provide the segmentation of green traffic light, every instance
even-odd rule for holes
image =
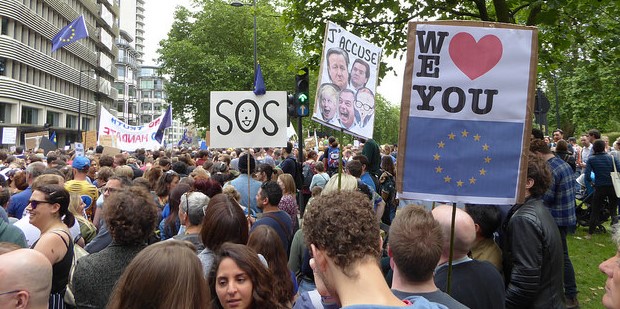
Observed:
[[[298,101],[303,104],[304,103],[306,103],[308,99],[308,95],[304,93],[300,93],[299,95],[298,93]]]

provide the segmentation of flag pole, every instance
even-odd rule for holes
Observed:
[[[449,295],[451,291],[451,282],[452,268],[454,244],[455,230],[455,220],[457,208],[457,204],[453,203],[452,215],[451,220],[450,243],[450,248],[448,264],[447,282],[447,286],[446,291]]]

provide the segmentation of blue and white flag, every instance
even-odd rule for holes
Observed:
[[[62,47],[70,44],[78,40],[89,37],[88,31],[83,17],[81,14],[77,19],[73,21],[59,31],[52,39],[52,53],[58,49]]]
[[[164,136],[164,130],[172,126],[172,109],[171,105],[169,105],[160,123],[156,133],[155,136],[155,140],[161,144]]]
[[[55,131],[50,135],[50,139],[49,137],[50,141],[51,141],[55,144],[57,145],[57,140],[56,133]]]
[[[182,137],[179,141],[177,145],[177,147],[181,146],[184,143],[192,143],[192,137],[187,134],[188,130],[186,128],[183,133]]]
[[[530,126],[528,106],[532,106],[537,58],[537,34],[534,28],[515,26],[474,26],[470,23],[453,22],[446,24],[422,23],[410,25],[406,75],[404,91],[409,100],[403,103],[400,113],[406,113],[407,122],[401,125],[399,147],[404,153],[398,166],[399,198],[484,204],[515,204],[519,198],[519,183],[524,180],[523,165],[527,156]]]
[[[255,75],[254,84],[254,91],[253,89],[254,94],[259,95],[263,95],[266,93],[266,89],[260,65],[260,63],[258,63]]]

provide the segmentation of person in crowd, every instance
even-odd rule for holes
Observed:
[[[38,251],[27,249],[19,249],[6,253],[0,255],[0,307],[5,308],[47,309],[49,304],[50,291],[52,287],[52,267],[47,257]]]
[[[112,168],[108,167],[101,167],[97,173],[96,184],[98,191],[99,196],[96,201],[96,206],[93,210],[92,223],[98,228],[100,227],[103,216],[102,212],[98,214],[97,212],[103,208],[103,191],[110,177],[114,176],[114,172]]]
[[[45,164],[41,162],[35,162],[28,165],[26,169],[26,175],[28,186],[25,190],[21,192],[14,195],[10,198],[7,210],[9,216],[19,219],[23,216],[25,210],[29,202],[30,197],[32,193],[32,184],[35,178],[41,175],[46,168]]]
[[[466,204],[464,209],[468,213],[475,223],[476,237],[473,245],[470,251],[471,258],[478,260],[486,261],[492,264],[501,272],[503,272],[502,250],[494,240],[494,232],[498,230],[501,224],[501,212],[496,206],[490,205],[486,205]]]
[[[238,164],[240,175],[225,186],[231,185],[238,191],[241,197],[240,204],[250,210],[250,214],[255,214],[261,211],[257,206],[255,199],[251,198],[257,194],[262,183],[250,177],[254,172],[256,164],[255,160],[250,154],[248,163],[248,154],[242,154]]]
[[[287,304],[283,304],[279,302],[276,295],[273,291],[274,278],[266,265],[263,265],[259,258],[257,253],[248,247],[242,244],[224,243],[217,252],[212,269],[209,274],[208,279],[211,295],[213,295],[212,302],[212,308],[219,309],[240,309],[263,308],[283,309],[288,308]]]
[[[293,234],[299,227],[298,219],[299,209],[296,198],[296,189],[295,182],[292,176],[289,174],[284,173],[278,177],[277,182],[281,189],[283,194],[278,205],[279,209],[284,211],[290,216],[292,224]]]
[[[195,253],[195,249],[190,243],[174,240],[155,243],[149,246],[136,255],[126,268],[115,286],[107,306],[108,309],[143,308],[165,309],[172,308],[183,308],[206,309],[211,308],[211,297],[209,287],[201,271],[201,265]]]
[[[454,224],[454,239],[450,296],[470,308],[490,309],[503,308],[505,301],[505,291],[502,277],[498,270],[490,263],[483,261],[473,260],[467,256],[475,240],[475,224],[471,217],[462,209],[456,209]],[[440,205],[432,210],[433,217],[439,222],[444,240],[442,253],[435,272],[434,282],[442,291],[447,292],[447,284],[448,264],[450,257],[450,240],[451,236],[453,205]]]
[[[144,172],[143,178],[147,179],[150,185],[150,189],[151,191],[155,191],[157,184],[157,183],[159,179],[163,173],[163,169],[159,166],[154,166]]]
[[[85,250],[91,254],[100,251],[108,246],[112,242],[112,238],[107,227],[104,220],[104,222],[98,230],[97,235],[92,241],[85,246]],[[127,187],[131,186],[131,182],[127,178],[121,177],[113,176],[109,178],[103,193],[104,200],[120,191],[123,187]],[[104,206],[100,211],[101,215],[105,216],[105,201]]]
[[[136,186],[122,188],[114,194],[106,197],[106,211],[104,217],[108,231],[112,239],[112,243],[101,251],[80,258],[76,263],[73,276],[73,291],[77,308],[104,308],[108,302],[109,298],[116,283],[127,266],[136,255],[146,247],[146,240],[154,230],[157,218],[157,210],[153,199],[148,191]]]
[[[387,155],[381,158],[381,174],[379,178],[379,182],[380,186],[378,190],[385,204],[385,209],[381,219],[383,223],[390,225],[395,216],[398,205],[396,198],[396,185],[394,161],[393,161],[391,156]]]
[[[610,309],[620,309],[620,283],[616,280],[620,278],[620,226],[616,224],[612,226],[612,238],[613,242],[616,247],[616,254],[603,262],[599,266],[600,271],[607,276],[605,287],[605,293],[602,298],[602,303],[605,308]]]
[[[219,194],[211,198],[205,212],[200,233],[200,235],[204,248],[198,255],[202,265],[205,277],[209,274],[215,257],[215,253],[224,242],[246,244],[248,240],[249,229],[247,220],[239,204],[233,199],[224,194]]]
[[[200,176],[195,178],[194,185],[193,184],[194,191],[201,192],[210,198],[214,196],[223,192],[221,186],[217,180],[211,179],[207,177]]]
[[[313,205],[304,216],[304,236],[306,245],[310,248],[313,257],[310,262],[313,269],[318,291],[321,295],[324,303],[336,303],[343,308],[351,307],[366,308],[406,308],[406,304],[391,293],[378,264],[382,249],[379,225],[372,209],[372,204],[364,194],[357,192],[343,191],[322,195],[315,200]],[[416,303],[428,302],[422,298],[416,298],[408,301]]]
[[[576,181],[574,172],[568,163],[552,153],[547,145],[538,140],[530,142],[530,151],[534,153],[545,161],[549,167],[553,178],[551,184],[543,197],[543,201],[550,211],[559,229],[562,242],[564,270],[564,288],[566,301],[568,309],[578,308],[579,304],[577,298],[578,293],[573,265],[568,250],[568,245],[566,240],[569,229],[576,225],[575,186]]]
[[[506,308],[565,308],[563,280],[563,253],[561,236],[553,217],[546,208],[542,198],[553,181],[550,169],[544,158],[531,154],[528,159],[525,203],[513,206],[510,210],[503,226],[504,234],[504,246],[503,255],[504,273],[506,285]]]
[[[88,195],[91,199],[91,203],[96,201],[98,197],[98,192],[97,187],[87,180],[87,174],[90,168],[91,161],[89,158],[82,156],[78,156],[73,159],[71,167],[72,165],[73,179],[65,182],[65,189],[71,193],[76,192],[82,195]],[[88,205],[89,208],[93,205]]]
[[[161,240],[165,240],[177,235],[181,226],[181,222],[179,216],[179,208],[181,196],[187,192],[191,189],[189,185],[185,184],[179,184],[170,192],[170,196],[168,202],[168,209],[169,215],[162,219],[159,224],[160,238]]]
[[[261,182],[269,181],[273,180],[274,171],[274,167],[268,164],[263,163],[258,165],[255,175],[256,180],[260,181]]]
[[[405,207],[394,220],[390,228],[390,232],[388,248],[388,254],[393,274],[391,289],[394,294],[401,299],[405,299],[410,296],[421,296],[430,301],[442,304],[451,309],[466,309],[467,307],[460,303],[444,292],[438,289],[433,280],[434,272],[442,253],[444,238],[440,224],[421,206],[412,206]]]
[[[325,171],[325,167],[323,162],[320,161],[315,163],[315,169],[317,172],[312,178],[312,180],[310,186],[310,190],[311,190],[315,187],[319,187],[324,188],[326,184],[329,180],[329,176]]]
[[[279,203],[283,195],[281,187],[275,181],[269,181],[262,184],[256,196],[256,200],[259,208],[261,208],[263,212],[263,217],[255,221],[251,228],[250,233],[257,227],[261,225],[267,225],[273,228],[278,234],[286,252],[288,253],[293,234],[293,224],[290,215],[284,211],[278,208]]]
[[[273,291],[280,304],[291,304],[297,291],[297,282],[294,274],[289,270],[287,273],[288,266],[287,254],[279,241],[279,237],[273,228],[265,225],[256,227],[250,235],[247,245],[266,259],[269,268],[274,277],[273,287]]]
[[[181,240],[190,242],[196,247],[197,253],[201,252],[204,248],[200,234],[205,211],[205,209],[209,203],[210,199],[209,197],[201,192],[193,191],[195,192],[187,192],[181,196],[178,214],[182,224],[185,226],[185,230],[182,234],[172,237],[177,240]]]
[[[87,195],[81,195],[77,192],[72,192],[74,193],[70,193],[70,197],[69,210],[74,216],[77,220],[79,225],[80,233],[86,244],[90,242],[97,234],[97,230],[93,223],[89,221],[86,216],[85,209],[87,206],[92,204],[91,196]]]
[[[179,174],[174,171],[170,170],[162,174],[156,184],[155,191],[157,198],[156,203],[159,210],[160,218],[162,214],[165,207],[168,203],[169,195],[171,191],[178,183],[180,179]]]
[[[19,246],[19,247],[26,248],[27,244],[25,236],[21,229],[13,225],[8,222],[8,217],[6,221],[2,218],[0,221],[0,242],[6,242],[13,243]],[[0,205],[0,212],[4,212],[4,205]],[[8,189],[4,187],[3,191],[5,191],[8,199]],[[6,204],[6,200],[4,203]]]
[[[52,287],[49,298],[49,309],[61,308],[65,308],[63,300],[67,284],[69,280],[69,274],[73,259],[73,248],[74,244],[69,230],[75,223],[75,219],[73,215],[69,210],[70,194],[63,186],[59,185],[45,185],[47,186],[33,187],[33,191],[26,209],[30,215],[30,223],[39,229],[41,233],[41,237],[30,247],[44,254],[51,263],[53,270]]]
[[[590,239],[596,228],[600,223],[600,217],[603,205],[605,199],[607,199],[612,220],[612,224],[618,223],[617,210],[618,197],[616,196],[611,177],[611,173],[615,170],[620,171],[620,162],[616,161],[612,156],[606,153],[605,148],[605,142],[599,139],[594,141],[593,146],[593,153],[587,161],[585,171],[585,182],[589,184],[593,182],[590,172],[594,172],[596,181],[593,183],[594,191],[592,202],[592,209],[589,223],[587,239]]]
[[[299,186],[298,180],[297,162],[296,158],[293,152],[293,145],[291,142],[287,142],[287,146],[283,150],[283,155],[284,159],[279,165],[282,171],[282,173],[286,173],[291,175],[293,179],[296,186]]]
[[[342,49],[338,47],[331,47],[326,53],[328,73],[331,82],[337,86],[339,91],[346,90],[349,82],[349,57],[347,52]]]

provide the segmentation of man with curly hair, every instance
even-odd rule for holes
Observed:
[[[73,291],[77,307],[90,308],[104,308],[116,282],[132,259],[146,246],[146,240],[153,232],[157,223],[157,208],[150,193],[138,186],[124,188],[113,194],[106,197],[104,219],[112,239],[112,243],[104,249],[99,252],[82,257],[77,261],[73,277]]]
[[[417,297],[402,301],[392,294],[384,278],[379,265],[382,244],[378,222],[373,211],[371,202],[364,194],[352,191],[343,191],[322,195],[317,198],[304,217],[304,237],[306,245],[310,248],[313,257],[309,263],[313,269],[318,291],[322,296],[323,304],[339,305],[343,308],[405,308],[414,301],[415,305],[424,308],[437,308],[436,304],[428,302],[425,298]]]

